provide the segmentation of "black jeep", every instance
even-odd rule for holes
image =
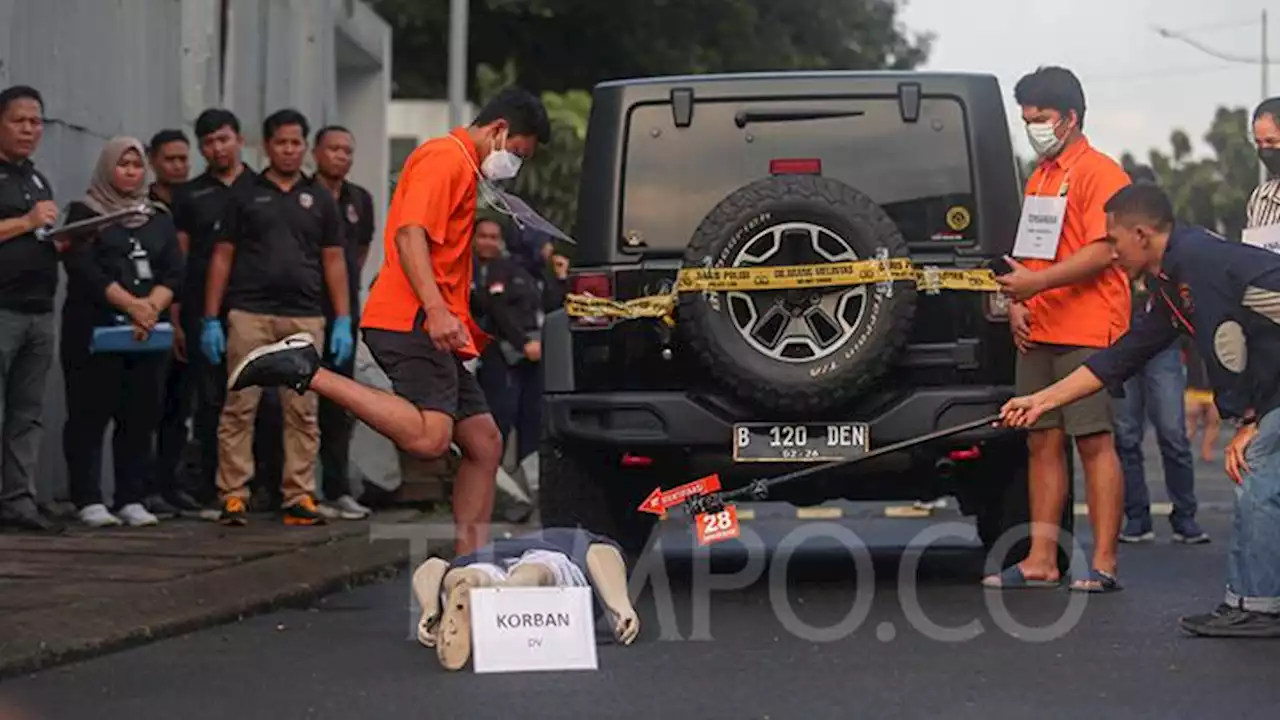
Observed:
[[[1012,249],[1022,196],[1000,88],[994,76],[921,73],[805,72],[642,79],[603,83],[595,88],[581,179],[575,264],[568,292],[622,300],[668,294],[680,269],[804,265],[905,257],[917,265],[962,270],[982,267]],[[659,319],[601,319],[551,313],[544,328],[545,398],[540,478],[543,525],[581,525],[614,537],[633,552],[644,548],[655,516],[636,511],[649,493],[717,472],[726,488],[821,461],[866,451],[995,414],[1013,391],[1015,354],[1003,299],[993,292],[921,291],[912,281],[815,289],[680,293],[673,327]],[[807,506],[831,499],[912,500],[954,495],[989,547],[1006,529],[1027,522],[1026,449],[1022,435],[986,428],[779,487],[773,498]],[[1068,531],[1073,515],[1069,501],[1063,520]],[[1006,557],[1019,558],[1021,542]]]

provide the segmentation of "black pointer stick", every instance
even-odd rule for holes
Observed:
[[[815,474],[912,447],[968,431],[997,425],[1002,417],[997,414],[949,428],[940,430],[879,448],[859,456],[814,466],[772,478],[757,480],[736,490],[694,497],[684,503],[687,511],[691,516],[720,511],[726,502],[742,499],[761,501],[767,499],[771,488],[798,480]]]

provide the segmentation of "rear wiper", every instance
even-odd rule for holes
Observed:
[[[735,114],[734,122],[739,128],[743,128],[752,123],[775,122],[784,122],[855,117],[862,116],[866,112],[855,110],[791,109],[789,110],[742,110]]]

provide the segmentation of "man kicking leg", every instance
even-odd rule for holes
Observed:
[[[484,107],[472,125],[422,144],[407,160],[393,196],[386,226],[383,263],[369,294],[361,322],[365,343],[392,383],[395,394],[372,388],[321,367],[320,358],[304,333],[254,350],[229,376],[229,388],[277,386],[313,392],[348,411],[408,453],[426,459],[441,458],[455,441],[464,454],[455,480],[452,500],[458,556],[470,553],[487,544],[496,476],[502,453],[502,439],[475,378],[463,365],[488,340],[471,319],[469,305],[473,258],[472,237],[479,183],[514,179],[522,162],[551,137],[549,123],[540,99],[514,87],[499,94]]]

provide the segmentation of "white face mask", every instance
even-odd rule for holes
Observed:
[[[1028,139],[1033,149],[1040,158],[1050,157],[1060,150],[1065,138],[1058,138],[1056,134],[1056,124],[1048,122],[1028,124],[1026,128]]]
[[[486,178],[492,181],[501,181],[513,178],[518,174],[522,164],[521,158],[505,149],[506,136],[504,132],[502,141],[495,143],[495,147],[484,160],[481,165],[481,171]]]

